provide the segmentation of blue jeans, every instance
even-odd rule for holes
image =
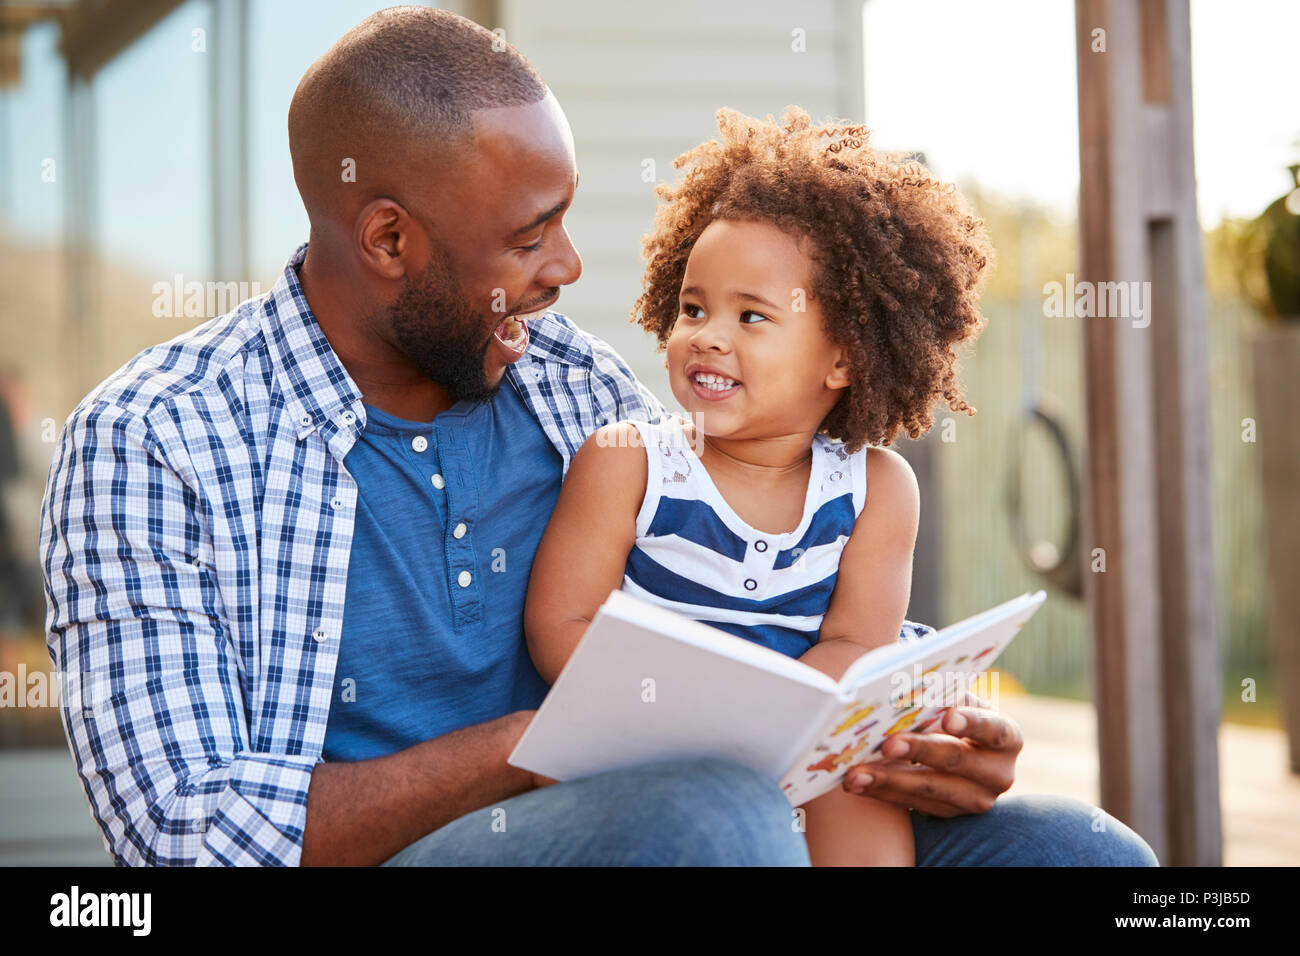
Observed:
[[[789,803],[774,783],[743,766],[711,758],[651,764],[591,776],[532,791],[468,814],[419,839],[383,864],[392,866],[481,865],[659,866],[663,865],[808,866],[808,852]],[[1002,797],[988,813],[946,819],[912,812],[917,866],[1157,866],[1157,859],[1143,840],[1120,821],[1080,801],[1062,796]]]

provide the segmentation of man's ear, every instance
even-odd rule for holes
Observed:
[[[847,349],[841,347],[837,350],[835,364],[827,375],[825,382],[826,387],[832,390],[848,388],[850,384],[850,364]]]
[[[366,205],[358,215],[355,228],[355,241],[360,258],[366,267],[387,279],[400,279],[409,270],[410,236],[413,223],[406,209],[392,199],[378,198]]]

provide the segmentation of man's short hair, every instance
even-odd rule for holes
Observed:
[[[538,71],[504,38],[463,17],[444,10],[407,5],[377,11],[343,36],[307,70],[302,83],[336,113],[373,110],[388,127],[418,124],[422,132],[468,133],[471,113],[481,109],[529,104],[543,99],[548,89]]]
[[[473,146],[473,113],[485,109],[527,105],[544,100],[549,89],[536,69],[504,37],[447,10],[405,5],[376,12],[345,34],[307,69],[295,93],[288,115],[289,140],[295,175],[309,215],[338,195],[339,165],[343,158],[366,159],[368,182],[377,187],[387,168],[402,165],[406,156],[427,156],[445,146]]]

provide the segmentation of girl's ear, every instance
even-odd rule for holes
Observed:
[[[833,390],[847,388],[850,384],[850,364],[847,349],[841,347],[837,350],[835,363],[825,380],[826,387]]]

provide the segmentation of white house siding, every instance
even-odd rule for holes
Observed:
[[[656,183],[675,179],[673,160],[692,146],[716,135],[714,112],[725,105],[755,116],[780,115],[787,105],[798,104],[818,120],[834,117],[862,121],[862,0],[692,2],[671,0],[649,3],[579,0],[503,0],[496,5],[496,23],[541,72],[566,111],[575,137],[580,186],[566,224],[584,262],[582,279],[562,292],[559,308],[584,327],[612,342],[646,384],[672,406],[661,354],[655,351],[654,340],[627,321],[642,284],[641,237],[650,228],[656,204],[654,184],[642,180],[643,161],[653,160]],[[793,51],[799,29],[806,52]]]

